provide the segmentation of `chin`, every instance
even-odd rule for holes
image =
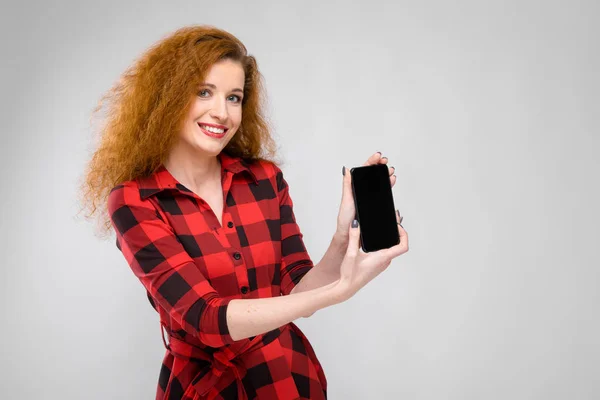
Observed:
[[[216,156],[221,152],[222,148],[223,147],[217,146],[196,146],[195,149],[199,152],[212,156]]]
[[[202,140],[195,143],[193,147],[197,151],[213,156],[217,156],[227,144],[229,142],[223,141],[220,142],[216,141],[206,141]]]

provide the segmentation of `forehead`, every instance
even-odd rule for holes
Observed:
[[[239,88],[243,88],[245,77],[244,70],[240,62],[225,59],[227,60],[222,60],[212,65],[208,71],[204,80],[201,84],[211,84],[220,89],[231,89],[235,87]]]

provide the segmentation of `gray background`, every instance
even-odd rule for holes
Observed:
[[[93,224],[76,218],[76,186],[93,148],[88,118],[99,98],[140,53],[163,36],[186,24],[212,24],[236,34],[256,57],[267,84],[269,110],[298,219],[313,261],[320,261],[333,232],[341,193],[341,168],[362,164],[371,153],[381,150],[398,170],[394,196],[410,236],[410,251],[347,303],[325,309],[297,322],[313,344],[328,376],[330,399],[599,399],[599,208],[599,4],[594,1],[437,1],[413,2],[360,1],[356,2],[156,2],[23,2],[4,5],[0,19],[2,143],[0,151],[1,197],[2,303],[0,398],[12,399],[153,399],[164,348],[156,315],[112,239],[103,242],[94,236]]]

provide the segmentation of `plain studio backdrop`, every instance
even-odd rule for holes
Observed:
[[[22,2],[5,5],[0,18],[2,141],[0,158],[1,184],[2,304],[0,398],[5,399],[153,399],[164,350],[157,316],[111,236],[105,242],[94,236],[94,224],[77,217],[76,189],[93,149],[89,117],[98,100],[139,55],[158,40],[186,24],[211,24],[236,34],[257,58],[268,92],[268,112],[281,153],[299,225],[314,263],[319,261],[333,235],[341,193],[342,167],[360,166],[371,153],[381,150],[398,172],[394,198],[410,237],[410,250],[349,301],[296,321],[313,345],[328,377],[330,399],[600,399],[599,255],[600,107],[599,4],[595,1],[454,1],[392,2],[371,0],[348,2],[198,2],[117,1]]]

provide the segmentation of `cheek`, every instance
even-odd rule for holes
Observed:
[[[198,136],[198,133],[200,133],[199,127],[195,121],[189,121],[189,122],[185,127],[181,134],[181,138],[187,141],[195,141]]]
[[[197,121],[191,121],[189,125],[188,126],[188,133],[192,135],[196,132],[199,128],[196,122]]]
[[[238,126],[241,124],[242,116],[242,110],[241,106],[240,106],[230,111],[230,117],[236,126]]]

